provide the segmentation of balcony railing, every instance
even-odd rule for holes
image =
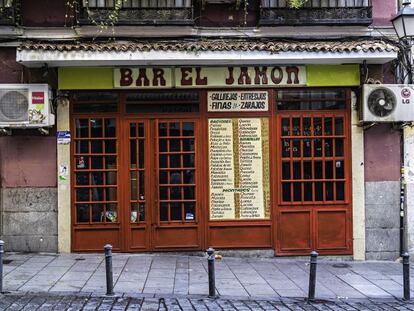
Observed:
[[[302,8],[296,9],[289,6],[289,0],[261,0],[260,17],[259,23],[262,25],[368,25],[372,23],[372,0],[308,0]]]
[[[84,24],[91,23],[109,23],[114,22],[119,25],[126,24],[194,24],[193,9],[193,0],[188,0],[83,0],[80,12],[79,22]],[[118,1],[120,1],[121,7],[118,11],[114,9]]]
[[[16,19],[16,11],[15,9],[17,5],[17,1],[11,0],[0,0],[0,25],[12,25],[16,24],[17,20]]]

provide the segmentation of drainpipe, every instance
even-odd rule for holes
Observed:
[[[399,233],[400,231],[400,246],[399,244],[400,256],[402,256],[407,250],[405,235],[406,229],[405,223],[406,205],[406,197],[407,193],[406,192],[405,169],[405,156],[404,151],[405,153],[404,146],[405,142],[404,137],[404,130],[403,126],[400,130],[400,140],[401,138],[400,145],[400,168],[401,166],[400,173],[400,228]]]

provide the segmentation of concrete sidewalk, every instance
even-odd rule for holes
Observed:
[[[98,294],[104,294],[106,289],[105,280],[105,264],[103,254],[71,254],[53,255],[15,254],[7,253],[5,257],[4,291],[25,292],[78,292]],[[113,258],[115,293],[119,294],[198,295],[208,295],[207,262],[206,257],[162,254],[114,254]],[[253,258],[226,258],[216,262],[216,286],[218,294],[223,297],[256,298],[273,299],[283,297],[306,297],[308,288],[309,259]],[[402,284],[402,264],[393,262],[360,262],[320,259],[318,265],[316,297],[323,299],[347,298],[352,299],[377,298],[401,298],[403,293]],[[410,283],[414,284],[414,277]]]

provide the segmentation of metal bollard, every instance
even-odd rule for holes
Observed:
[[[316,276],[317,260],[318,254],[316,251],[312,251],[310,255],[311,256],[310,261],[310,270],[309,281],[308,296],[308,300],[311,301],[315,299]]]
[[[106,277],[106,284],[107,290],[106,295],[114,295],[113,286],[113,278],[112,259],[112,245],[108,244],[104,246],[105,257]]]
[[[215,253],[214,255],[215,250],[211,247],[207,249],[208,259],[208,269],[209,289],[209,297],[215,297]]]
[[[403,260],[403,284],[404,300],[410,300],[410,284],[409,259],[409,255],[408,253],[404,253],[402,256]]]
[[[4,245],[4,241],[0,240],[0,293],[3,293],[3,263]]]

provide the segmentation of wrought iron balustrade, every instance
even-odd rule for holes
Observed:
[[[83,24],[104,22],[105,24],[112,23],[119,25],[136,24],[194,24],[193,9],[193,0],[83,0],[80,10],[79,22]],[[118,9],[115,7],[119,4],[121,7]]]
[[[290,7],[288,0],[261,0],[260,15],[259,23],[262,25],[368,25],[372,23],[372,0],[308,0],[303,7],[297,9]]]
[[[17,20],[16,19],[16,8],[18,4],[17,1],[11,0],[0,0],[0,25],[12,25],[16,24]]]

